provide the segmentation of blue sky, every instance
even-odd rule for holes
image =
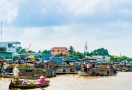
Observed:
[[[119,56],[120,54],[132,57],[131,50],[132,52],[132,34],[131,36],[132,30],[132,0],[78,0],[2,0],[0,3],[0,19],[2,22],[2,41],[20,41],[23,48],[27,48],[32,41],[31,49],[35,51],[41,50],[50,49],[55,46],[57,46],[68,47],[73,46],[76,51],[78,51],[83,52],[86,41],[87,41],[88,47],[88,51],[92,51],[96,49],[104,47],[104,48],[108,49],[109,53],[110,54]]]

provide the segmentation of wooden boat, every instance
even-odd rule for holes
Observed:
[[[106,66],[107,68],[107,64],[111,65],[113,64],[110,64],[106,62],[105,62],[101,64],[97,64],[96,68],[95,65],[96,61],[95,60],[97,59],[89,58],[84,58],[82,61],[86,63],[94,63],[94,65],[90,65],[89,68],[89,70],[85,70],[84,67],[87,67],[82,64],[83,65],[83,69],[82,67],[80,71],[78,71],[78,75],[87,76],[115,76],[117,74],[116,70],[112,69],[107,69]],[[85,63],[85,65],[86,65],[86,64]]]
[[[34,84],[29,81],[31,83],[29,84],[14,84],[12,81],[12,79],[9,86],[9,89],[14,88],[28,89],[37,88],[41,88],[41,90],[44,86],[45,87],[49,86],[50,81],[48,80],[43,84]]]
[[[59,74],[77,74],[78,72],[77,71],[77,67],[78,69],[79,65],[74,65],[74,63],[75,61],[68,60],[65,60],[56,62],[51,61],[53,62],[50,61],[48,64],[49,68],[54,68],[56,75]]]
[[[124,72],[128,72],[128,69],[123,69],[120,71]]]
[[[83,76],[89,76],[91,75],[87,73],[82,71],[78,71],[78,75]]]

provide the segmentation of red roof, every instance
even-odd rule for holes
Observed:
[[[52,49],[64,48],[67,49],[67,47],[53,47]]]

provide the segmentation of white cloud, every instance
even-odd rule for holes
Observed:
[[[11,2],[7,0],[2,0],[0,3],[0,18],[1,20],[5,20],[9,23],[11,23],[13,20],[18,14],[18,4],[21,2],[15,1]]]
[[[112,7],[110,6],[115,6],[116,5],[116,1],[102,0],[65,0],[61,1],[62,3],[62,5],[64,5],[68,11],[74,13],[75,15],[79,15],[92,14],[100,12],[108,12]]]
[[[123,9],[118,12],[126,15],[132,15],[132,11],[127,9]]]
[[[109,23],[103,24],[101,24],[95,28],[95,24],[91,27],[88,26],[90,25],[76,25],[58,26],[53,26],[37,28],[38,27],[26,28],[21,29],[17,28],[13,28],[15,29],[9,27],[4,31],[3,32],[9,35],[5,35],[6,38],[3,39],[6,41],[19,41],[22,43],[22,47],[25,48],[29,47],[29,46],[32,41],[31,49],[35,51],[47,49],[50,49],[55,46],[64,46],[70,48],[68,47],[73,46],[76,51],[84,52],[84,47],[87,39],[88,48],[88,52],[89,50],[90,52],[96,49],[104,47],[104,48],[108,49],[109,53],[113,55],[119,55],[122,50],[122,55],[124,55],[132,57],[131,52],[132,48],[131,47],[132,43],[131,41],[132,37],[130,32],[132,31],[127,28],[132,28],[131,25],[131,23],[126,23],[127,27],[124,27],[124,29],[119,31],[113,30],[111,31],[107,30],[103,27],[102,26],[109,28],[113,27],[113,25],[115,25],[114,28],[119,27],[118,29],[122,28],[121,26],[126,22],[113,22],[113,24]],[[10,31],[8,32],[8,29],[10,29]]]
[[[7,18],[8,16],[7,21],[9,23],[11,23],[13,19],[17,16],[18,12],[18,8],[15,8],[11,10],[12,11],[7,12],[7,16],[8,14]]]
[[[53,29],[54,32],[59,33],[65,33],[65,34],[70,32],[71,28],[72,27],[66,26],[55,26]]]
[[[42,14],[45,14],[47,9],[48,8],[42,8],[41,11]]]
[[[32,37],[39,36],[40,33],[41,35],[42,29],[43,28],[26,28],[24,31],[24,35],[27,36]]]
[[[100,22],[96,22],[96,18],[98,18],[98,14],[99,12],[101,16],[105,13],[107,13],[114,16],[120,13],[127,15],[131,15],[132,13],[130,9],[126,6],[122,7],[122,5],[129,3],[131,0],[128,1],[124,0],[117,0],[113,1],[107,0],[43,0],[42,6],[37,5],[29,8],[28,10],[37,11],[41,12],[43,14],[48,14],[44,16],[46,16],[48,23],[53,20],[57,20],[50,23],[56,22],[58,23],[59,21],[63,22],[61,18],[67,19],[68,24],[68,25],[63,24],[63,25],[60,24],[55,26],[49,25],[51,26],[34,27],[12,27],[8,26],[3,28],[3,41],[19,41],[23,44],[22,45],[23,48],[27,48],[32,41],[31,49],[37,51],[39,50],[50,49],[55,46],[64,46],[69,48],[69,46],[73,46],[76,51],[78,51],[83,52],[86,41],[87,39],[88,46],[88,50],[91,51],[103,47],[107,49],[108,49],[109,53],[115,55],[119,55],[122,50],[122,54],[128,56],[132,57],[131,52],[132,51],[131,44],[132,46],[131,39],[132,41],[131,31],[132,25],[131,27],[132,22],[123,21],[119,18],[120,20],[116,21],[117,19],[113,21],[111,20],[106,23],[102,22],[104,19],[103,17],[101,21],[100,19]],[[19,12],[24,13],[20,11],[19,10],[19,4],[21,3],[16,0],[12,1],[14,2],[5,1],[1,1],[0,4],[0,19],[6,21],[11,24],[13,20],[17,17],[18,13]],[[84,20],[85,24],[81,22],[79,22],[78,18],[72,16],[77,15],[78,15],[80,20],[81,20],[84,15],[92,17],[92,15],[96,15],[97,16],[93,16],[95,23],[87,20],[86,21]],[[35,14],[31,16],[31,11],[29,11],[28,15],[27,13],[25,14],[30,16],[25,19],[27,19],[37,21],[41,21],[38,14]],[[31,23],[33,21],[29,21],[31,25],[36,25]],[[30,2],[28,0],[24,5],[26,4]],[[41,24],[41,25],[44,23],[40,22],[36,22]],[[55,15],[48,15],[50,14],[54,14],[55,12]],[[71,21],[70,19],[66,17],[70,17]],[[57,11],[52,11],[52,10],[56,10]],[[42,18],[42,20],[46,20],[44,19]],[[31,4],[32,6],[32,1]],[[23,6],[22,4],[20,5]],[[62,15],[65,14],[64,16]],[[29,22],[27,25],[28,26]]]

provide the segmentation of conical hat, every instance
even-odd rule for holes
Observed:
[[[40,76],[40,78],[45,78],[42,76]]]

